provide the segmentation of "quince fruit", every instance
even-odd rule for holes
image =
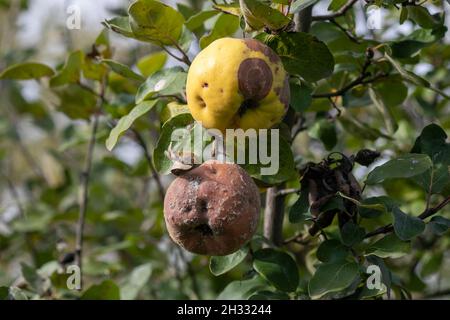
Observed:
[[[175,179],[168,188],[164,202],[164,215],[166,224],[170,237],[178,244],[187,250],[197,254],[217,256],[227,255],[236,251],[252,238],[257,230],[260,212],[260,198],[258,189],[252,179],[239,165],[224,163],[214,160],[209,160],[198,167],[186,172]]]
[[[195,120],[200,121],[205,128],[215,128],[225,132],[226,128],[259,129],[270,128],[281,122],[289,105],[290,98],[289,79],[280,59],[272,49],[255,39],[243,39],[223,38],[215,41],[198,54],[189,69],[186,87],[188,107]]]

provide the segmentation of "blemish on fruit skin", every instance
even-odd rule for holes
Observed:
[[[289,107],[290,100],[290,96],[289,77],[287,76],[286,75],[283,86],[282,88],[278,87],[274,89],[274,90],[276,94],[284,105],[286,109]]]
[[[202,84],[202,88],[208,88],[209,84],[208,86],[208,82],[207,84],[206,82]]]
[[[200,107],[204,108],[206,107],[206,103],[205,102],[202,98],[198,96],[197,99],[198,103],[200,106]]]
[[[263,60],[258,58],[248,58],[243,61],[239,66],[238,75],[239,89],[242,94],[246,100],[258,101],[264,99],[269,93],[272,86],[273,81],[273,77],[272,72],[270,68],[267,63]]]
[[[268,57],[270,61],[274,63],[278,63],[281,61],[277,54],[269,47],[255,39],[244,39],[244,41],[248,48],[249,48],[254,51],[258,51],[263,53],[264,55]]]

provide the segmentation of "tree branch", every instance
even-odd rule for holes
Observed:
[[[80,284],[82,289],[82,261],[83,249],[84,231],[85,221],[89,197],[88,192],[90,176],[91,173],[93,156],[99,120],[99,112],[101,109],[105,98],[104,98],[106,87],[106,80],[104,79],[101,85],[101,91],[98,97],[96,109],[94,113],[90,138],[83,172],[81,173],[80,184],[80,195],[79,214],[76,233],[75,263],[79,267],[81,278]]]
[[[145,141],[142,136],[137,130],[133,129],[132,130],[137,142],[141,147],[142,148],[153,178],[156,182],[160,197],[161,201],[165,202],[164,201],[165,195],[165,190],[160,178],[160,177],[153,164],[152,157],[148,149]]]
[[[295,193],[299,193],[300,191],[300,189],[293,188],[291,189],[286,189],[278,190],[276,197],[277,196],[284,196]]]
[[[270,188],[266,191],[266,201],[264,213],[264,236],[270,241],[280,247],[283,243],[282,231],[284,216],[284,204],[285,196],[278,196],[278,192],[284,188],[284,183],[282,185]],[[297,31],[305,32],[309,32],[311,21],[312,10],[313,6],[309,6],[297,14],[296,19],[296,27]],[[291,131],[295,123],[296,112],[290,107],[284,121]]]
[[[342,6],[339,10],[333,13],[325,15],[321,15],[315,16],[312,17],[312,21],[324,21],[332,19],[345,15],[347,11],[353,7],[353,5],[359,0],[348,0],[346,4]]]
[[[368,47],[366,54],[366,58],[363,65],[359,76],[349,83],[338,90],[333,92],[316,94],[311,95],[314,98],[328,98],[341,96],[356,86],[362,84],[367,84],[372,83],[380,79],[387,77],[389,74],[382,72],[370,77],[372,75],[367,71],[372,62],[373,56],[373,49]]]
[[[354,36],[349,30],[345,28],[334,19],[330,19],[331,24],[332,23],[342,31],[343,31],[350,40],[358,44],[359,44],[362,42]]]
[[[424,210],[418,217],[419,219],[424,220],[440,211],[441,210],[447,205],[450,203],[450,196],[449,196],[441,202],[441,203],[434,207],[427,209]],[[392,224],[388,224],[373,231],[366,234],[364,238],[368,238],[381,234],[385,234],[390,232],[394,230]]]

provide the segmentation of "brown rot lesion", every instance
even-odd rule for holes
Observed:
[[[254,51],[258,51],[262,53],[269,58],[269,60],[273,63],[278,63],[281,61],[279,57],[271,48],[266,45],[255,39],[245,39],[244,41],[246,45],[249,49]]]
[[[259,102],[267,96],[272,88],[273,80],[273,76],[272,71],[268,64],[264,60],[257,58],[248,58],[241,62],[238,72],[238,80],[240,93],[243,95],[244,99],[239,108],[238,113],[241,117],[247,110],[256,108],[259,106]]]
[[[281,102],[282,102],[286,109],[289,107],[290,99],[290,91],[289,78],[288,74],[285,78],[284,82],[282,87],[278,87],[274,89],[275,92]]]

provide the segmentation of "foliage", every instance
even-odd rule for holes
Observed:
[[[125,15],[104,21],[105,28],[88,49],[70,49],[57,67],[36,62],[40,48],[2,47],[0,69],[0,135],[1,195],[0,218],[0,299],[189,299],[208,298],[231,299],[371,299],[440,296],[436,290],[450,288],[449,250],[450,156],[449,130],[450,50],[444,18],[446,1],[365,1],[386,10],[383,30],[354,31],[361,18],[354,11],[357,1],[195,1],[171,4],[153,0],[137,0],[130,5]],[[171,242],[165,230],[162,208],[164,189],[170,183],[173,160],[168,155],[171,133],[178,128],[193,128],[195,124],[186,107],[185,82],[192,57],[217,38],[244,35],[267,43],[280,57],[290,76],[291,100],[287,120],[279,127],[283,133],[280,145],[281,172],[272,176],[259,176],[259,165],[243,165],[265,193],[272,186],[283,204],[280,215],[286,215],[281,242],[260,231],[249,244],[227,257],[207,257],[188,254]],[[86,219],[82,256],[82,291],[67,288],[70,275],[67,268],[79,257],[80,215]],[[377,265],[382,273],[383,289],[367,289],[368,268]],[[136,47],[128,46],[119,59],[114,55],[117,37],[128,38]],[[31,100],[24,92],[29,80],[36,80],[40,97]],[[307,14],[316,5],[310,25],[299,30],[298,12]],[[387,38],[384,31],[406,24],[408,32]],[[3,0],[0,15],[21,14]],[[128,148],[136,149],[134,161],[126,161]]]

